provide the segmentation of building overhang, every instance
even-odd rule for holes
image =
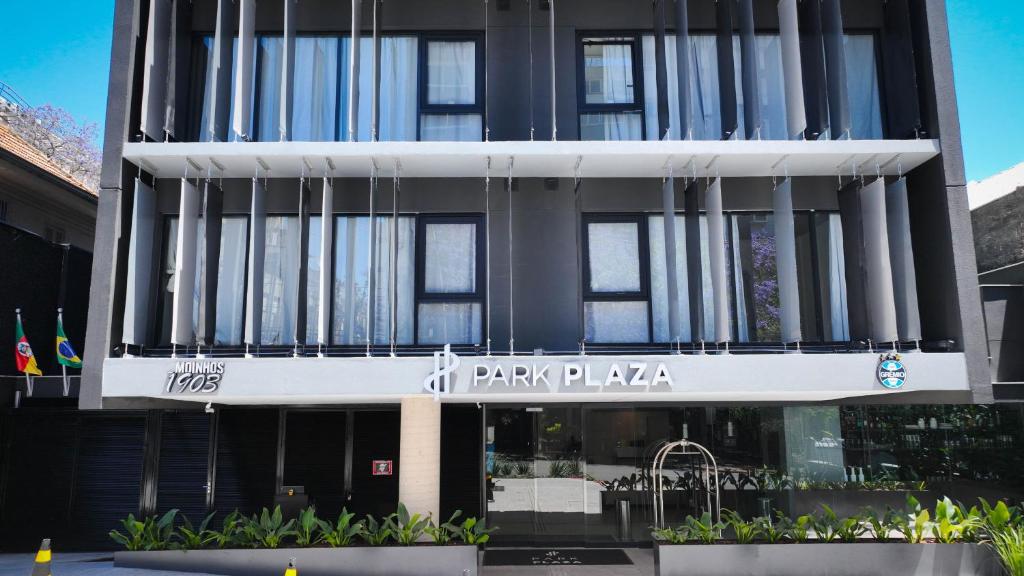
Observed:
[[[462,356],[440,353],[434,357],[378,358],[112,358],[105,361],[103,377],[103,399],[171,401],[221,405],[311,405],[396,403],[407,397],[430,395],[443,402],[480,403],[634,402],[809,403],[864,401],[901,403],[901,396],[944,395],[970,392],[965,357],[962,353],[908,353],[900,358],[906,370],[905,382],[898,390],[884,387],[879,378],[880,357],[874,354],[678,355],[640,356]]]
[[[941,153],[938,140],[782,141],[711,141],[419,142],[301,142],[125,143],[123,158],[160,178],[210,176],[220,178],[245,178],[252,177],[293,178],[308,176],[369,177],[375,166],[380,176],[393,176],[398,166],[403,177],[434,178],[472,178],[509,176],[509,166],[515,177],[606,178],[660,178],[671,169],[678,176],[766,177],[773,176],[897,175],[907,173]]]

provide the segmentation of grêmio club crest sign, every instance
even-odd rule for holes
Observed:
[[[173,369],[167,373],[164,394],[214,394],[219,390],[225,371],[225,363],[213,361],[184,361],[176,363]]]

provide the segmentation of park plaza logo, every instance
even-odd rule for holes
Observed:
[[[570,388],[574,387],[601,389],[620,387],[638,391],[664,387],[670,389],[675,385],[666,364],[636,361],[614,362],[596,369],[591,362],[533,362],[526,357],[501,361],[491,360],[477,363],[472,366],[471,383],[467,391],[489,391],[497,388],[538,389],[553,391],[555,387]],[[446,344],[445,349],[434,353],[434,370],[424,381],[423,386],[425,391],[434,395],[436,399],[453,392],[453,378],[462,365],[462,361]]]
[[[881,355],[877,371],[877,376],[880,383],[887,389],[896,390],[900,389],[906,384],[907,376],[907,370],[900,355],[894,352],[891,352]]]

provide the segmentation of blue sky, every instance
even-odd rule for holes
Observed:
[[[947,0],[968,179],[981,179],[1024,161],[1024,48],[1024,3],[1019,0]],[[106,97],[112,22],[113,0],[37,0],[30,2],[6,2],[4,8],[5,31],[0,36],[0,80],[10,85],[33,105],[48,103],[66,108],[81,121],[94,122],[102,127]]]

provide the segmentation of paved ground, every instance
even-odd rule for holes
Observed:
[[[654,576],[653,555],[651,550],[626,549],[627,553],[634,562],[633,566],[575,566],[523,567],[481,567],[481,576]],[[182,573],[114,568],[110,554],[55,554],[52,569],[53,576],[216,576],[214,575],[186,575]],[[35,554],[9,554],[0,556],[0,576],[29,576],[32,570]]]
[[[54,561],[51,567],[53,576],[183,576],[179,573],[115,568],[112,565],[112,556],[108,554],[54,554]],[[35,554],[7,554],[0,556],[0,576],[29,576],[32,570]],[[204,576],[192,574],[191,576]]]

